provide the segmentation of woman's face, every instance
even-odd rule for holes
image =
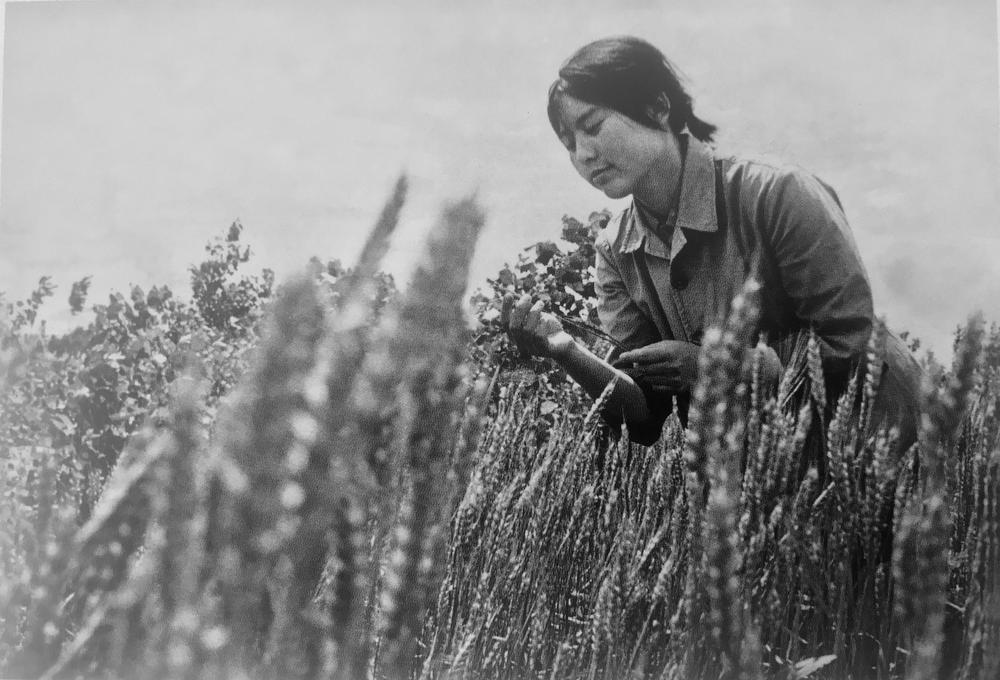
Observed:
[[[614,199],[636,194],[641,198],[661,192],[665,182],[669,182],[679,171],[681,158],[678,143],[672,132],[647,127],[612,109],[587,103],[564,94],[559,100],[563,131],[560,139],[569,152],[571,160],[578,173],[592,185]]]

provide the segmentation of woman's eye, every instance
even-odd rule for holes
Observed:
[[[597,134],[600,130],[603,120],[598,120],[598,121],[588,126],[583,129],[585,133],[592,136]]]

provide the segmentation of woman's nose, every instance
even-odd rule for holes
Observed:
[[[584,164],[588,163],[594,160],[597,156],[596,150],[591,142],[587,140],[579,139],[576,142],[576,146],[575,150],[577,161]]]

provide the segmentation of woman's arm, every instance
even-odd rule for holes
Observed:
[[[559,320],[551,314],[543,311],[543,306],[540,301],[532,305],[530,296],[525,295],[515,304],[513,296],[508,295],[504,298],[500,321],[522,353],[553,358],[593,398],[598,398],[611,380],[617,377],[618,382],[606,405],[606,413],[621,414],[629,426],[639,426],[650,418],[650,410],[643,392],[630,376],[614,368],[581,345],[564,330]]]
[[[650,392],[668,397],[691,390],[696,380],[700,346],[675,340],[662,340],[648,317],[643,314],[627,291],[608,240],[604,239],[596,242],[596,279],[595,288],[598,298],[598,312],[603,327],[628,349],[618,355],[612,364],[634,378],[639,378]],[[783,368],[773,348],[751,348],[742,374],[745,381],[751,380],[754,357],[759,353],[760,377],[765,384],[776,383]]]
[[[758,228],[766,238],[773,257],[773,265],[794,315],[817,334],[826,369],[843,370],[864,350],[872,330],[874,317],[870,283],[845,215],[834,192],[817,178],[797,168],[777,170],[765,167],[765,171],[747,176],[743,192],[743,209],[758,219]]]
[[[621,414],[625,422],[632,428],[637,429],[651,418],[650,408],[641,389],[627,373],[616,369],[595,355],[582,345],[573,341],[564,352],[554,358],[585,391],[595,399],[601,395],[605,387],[617,376],[618,381],[605,409],[607,413]]]

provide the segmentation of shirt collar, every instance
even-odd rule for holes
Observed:
[[[716,188],[714,162],[714,155],[711,147],[690,135],[686,128],[678,134],[686,137],[686,150],[677,215],[676,227],[703,232],[714,232],[718,230],[716,206]],[[625,233],[622,243],[622,253],[636,251],[645,242],[647,251],[660,256],[661,243],[642,219],[641,212],[634,198],[629,210]],[[675,230],[675,235],[685,239]]]

